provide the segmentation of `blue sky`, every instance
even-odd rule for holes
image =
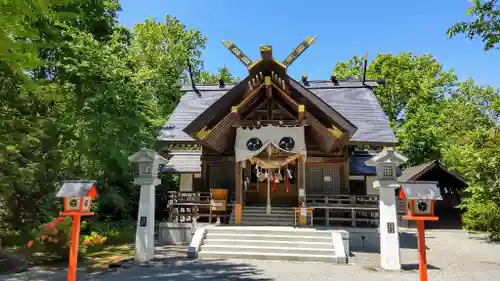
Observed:
[[[485,53],[479,40],[471,41],[462,36],[451,39],[446,38],[447,28],[459,21],[466,19],[465,12],[470,2],[466,0],[387,0],[381,1],[367,0],[349,1],[329,0],[287,1],[279,0],[255,1],[199,0],[186,1],[176,0],[120,0],[123,10],[119,16],[120,23],[128,27],[150,18],[163,22],[166,14],[177,17],[180,21],[190,27],[200,30],[209,40],[202,57],[204,61],[206,70],[215,72],[218,67],[225,65],[236,75],[244,77],[246,73],[244,66],[221,44],[221,40],[231,40],[238,46],[252,59],[259,58],[259,46],[265,44],[273,45],[273,56],[282,61],[306,36],[318,36],[317,40],[289,69],[289,74],[298,79],[303,72],[308,73],[309,79],[328,79],[336,62],[345,61],[354,55],[362,55],[367,51],[371,59],[378,53],[390,53],[411,52],[415,54],[432,53],[446,69],[454,69],[460,79],[471,77],[479,84],[500,87],[500,50]]]

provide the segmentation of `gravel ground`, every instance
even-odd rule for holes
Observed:
[[[93,276],[84,272],[80,274],[79,281],[89,280],[104,281],[134,281],[138,280],[159,281],[189,281],[208,280],[219,281],[228,280],[251,281],[324,281],[328,280],[345,281],[401,281],[418,280],[418,271],[415,266],[418,262],[417,249],[401,249],[402,259],[405,270],[398,272],[385,272],[378,269],[379,261],[379,254],[354,252],[349,265],[335,265],[320,263],[308,263],[235,260],[227,261],[211,261],[189,260],[178,256],[184,251],[178,248],[165,247],[159,250],[159,261],[147,266],[135,266]],[[471,235],[463,231],[451,230],[434,230],[427,233],[428,258],[429,268],[429,280],[444,281],[496,281],[500,280],[500,245],[487,243],[478,235]],[[34,269],[27,273],[10,276],[0,276],[0,281],[66,281],[64,272],[56,273],[54,269],[50,270]]]

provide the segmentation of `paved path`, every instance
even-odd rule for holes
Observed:
[[[320,263],[306,263],[232,260],[228,261],[209,261],[191,260],[180,258],[175,250],[163,249],[161,260],[148,267],[135,266],[128,269],[122,269],[96,276],[85,276],[83,271],[78,280],[115,281],[197,281],[205,280],[218,281],[230,280],[249,281],[325,281],[329,280],[348,281],[410,281],[418,280],[418,272],[415,268],[399,272],[383,272],[377,269],[379,262],[379,254],[355,252],[350,265],[335,265]],[[431,230],[427,235],[429,269],[429,280],[444,281],[500,281],[500,245],[487,243],[476,235],[470,235],[463,231]],[[35,269],[31,272],[7,277],[0,276],[0,281],[65,281],[65,273],[44,272]],[[410,268],[418,262],[417,250],[413,249],[402,249],[402,261],[405,267]]]

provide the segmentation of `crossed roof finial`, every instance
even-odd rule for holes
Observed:
[[[222,43],[227,47],[229,51],[239,59],[248,69],[252,68],[258,61],[263,60],[272,59],[272,47],[269,45],[265,45],[260,47],[262,59],[255,61],[250,60],[236,45],[229,40],[222,40]],[[282,62],[277,62],[281,65],[286,69],[317,39],[314,35],[312,38],[308,37],[297,46]]]

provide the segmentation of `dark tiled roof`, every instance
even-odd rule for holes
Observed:
[[[354,124],[358,129],[351,139],[350,142],[361,142],[391,144],[396,143],[396,139],[388,120],[373,92],[370,88],[362,86],[360,82],[348,81],[341,81],[339,86],[332,86],[332,82],[323,81],[313,82],[312,80],[307,88],[317,95],[329,105]],[[215,85],[197,85],[197,89],[200,91],[201,97],[194,92],[190,86],[183,86],[182,90],[186,91],[179,103],[162,130],[157,140],[172,141],[193,141],[193,139],[182,131],[187,125],[219,98],[234,85],[227,85],[222,89]]]
[[[403,182],[406,181],[413,180],[413,178],[426,169],[432,165],[436,163],[436,161],[431,161],[426,163],[424,163],[416,166],[405,168],[407,169],[403,170],[402,174],[398,179],[398,180]]]
[[[440,173],[445,175],[447,174],[456,180],[464,187],[468,186],[465,180],[459,173],[451,171],[437,160],[435,160],[419,165],[406,168],[402,173],[401,177],[398,177],[398,181],[402,182],[409,181],[417,181],[424,177],[427,173],[433,170],[437,167],[439,169]],[[440,178],[444,178],[441,175]]]
[[[169,160],[168,164],[162,168],[161,172],[192,173],[197,173],[201,172],[201,151],[172,151],[170,154],[171,158]]]

